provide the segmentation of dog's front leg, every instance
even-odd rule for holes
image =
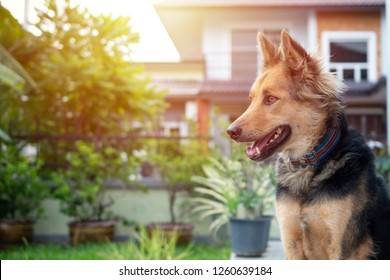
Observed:
[[[282,241],[286,258],[286,259],[291,260],[303,260],[307,259],[304,252],[303,245],[303,235],[301,230],[298,224],[293,220],[288,221],[284,220],[283,222],[279,222],[281,229]]]
[[[276,202],[276,213],[280,229],[282,242],[283,244],[285,254],[287,259],[296,260],[300,260],[307,259],[304,253],[303,240],[303,233],[299,223],[299,206],[295,203],[286,203],[286,201],[281,201],[277,199]]]

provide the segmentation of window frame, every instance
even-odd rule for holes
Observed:
[[[325,62],[325,66],[328,71],[331,69],[335,68],[338,78],[342,80],[343,78],[343,73],[344,69],[348,70],[353,69],[354,71],[354,82],[361,82],[361,74],[360,70],[367,69],[367,81],[372,82],[377,82],[377,59],[376,54],[377,50],[376,33],[369,31],[324,31],[321,36],[322,54]],[[367,63],[359,63],[353,62],[341,63],[331,62],[330,59],[331,55],[330,50],[330,42],[360,42],[362,41],[367,42]]]

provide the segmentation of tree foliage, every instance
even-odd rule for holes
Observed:
[[[68,168],[58,175],[53,177],[57,187],[54,192],[55,197],[61,201],[61,212],[73,218],[77,221],[98,221],[111,218],[118,218],[118,216],[111,213],[109,209],[115,202],[115,198],[107,192],[109,188],[109,180],[119,180],[125,185],[130,181],[129,176],[134,173],[138,164],[136,159],[111,147],[103,147],[99,149],[90,144],[78,141],[76,143],[76,151],[67,153],[66,157],[69,164]]]
[[[0,219],[9,219],[34,220],[44,213],[42,205],[43,200],[49,197],[49,189],[45,182],[42,179],[39,173],[41,165],[40,163],[34,164],[30,163],[28,159],[21,154],[17,147],[8,144],[7,149],[0,150]]]
[[[25,116],[25,121],[33,119],[39,122],[39,128],[41,132],[56,134],[102,135],[126,133],[132,130],[131,124],[135,121],[140,122],[151,119],[164,108],[163,93],[150,86],[150,81],[144,76],[140,65],[130,62],[131,46],[138,42],[138,34],[133,32],[130,17],[114,17],[110,15],[93,15],[84,8],[72,5],[69,0],[47,0],[45,9],[38,11],[39,22],[34,26],[36,35],[26,32],[11,19],[4,21],[10,27],[7,35],[2,33],[0,37],[2,43],[21,63],[25,67],[37,84],[38,90],[32,90],[23,99],[23,106],[28,112]]]

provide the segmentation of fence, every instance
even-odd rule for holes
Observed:
[[[131,155],[135,152],[138,152],[137,157],[143,157],[142,153],[168,153],[179,153],[182,145],[191,141],[206,143],[211,140],[210,138],[198,136],[186,136],[188,137],[176,136],[148,135],[126,135],[122,136],[116,135],[97,135],[93,136],[79,135],[54,135],[34,134],[30,135],[12,135],[11,139],[25,142],[24,152],[28,157],[35,158],[39,158],[44,160],[44,166],[49,169],[54,169],[66,167],[65,154],[75,150],[75,141],[84,141],[89,143],[93,143],[96,148],[109,146]]]

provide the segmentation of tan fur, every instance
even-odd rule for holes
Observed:
[[[297,201],[289,199],[280,199],[276,201],[276,210],[287,259],[343,259],[342,248],[348,248],[356,237],[351,235],[352,231],[348,228],[351,217],[354,213],[359,213],[365,208],[368,201],[368,195],[364,189],[365,174],[360,174],[362,182],[353,194],[349,195],[344,199],[327,201],[309,206],[302,205]],[[366,237],[365,240],[356,251],[351,254],[350,259],[366,259],[371,256],[375,255],[372,238]],[[333,171],[343,166],[346,161],[336,162],[332,161],[328,163],[328,172],[319,175],[309,180],[313,186],[319,180],[323,180],[330,176]],[[301,175],[301,181],[288,177],[284,178],[279,176],[278,180],[290,180],[295,182],[304,182],[304,175],[297,172],[290,174],[297,174],[297,179]],[[297,192],[302,188],[296,186]],[[303,187],[309,188],[310,184]],[[306,173],[313,174],[311,171]]]
[[[362,243],[356,252],[356,254],[351,255],[350,260],[363,260],[368,258],[368,256],[375,256],[375,251],[374,244],[372,239],[373,238],[367,237],[364,243]]]
[[[298,158],[306,154],[313,149],[319,136],[323,135],[325,125],[328,120],[328,111],[332,110],[333,114],[341,114],[341,109],[339,95],[342,91],[342,85],[332,74],[324,72],[320,61],[302,52],[290,50],[292,44],[297,45],[285,31],[282,35],[282,44],[279,50],[260,33],[259,40],[263,50],[264,70],[254,83],[250,91],[251,105],[231,126],[239,125],[244,132],[239,141],[248,142],[254,141],[264,136],[277,126],[288,123],[292,129],[292,136],[286,144],[282,152],[290,157]],[[263,99],[269,93],[279,99],[276,105],[269,108],[263,104]],[[301,84],[300,75],[306,75],[312,83]],[[291,71],[295,71],[296,75],[292,78]],[[321,94],[313,95],[313,91]],[[288,64],[294,64],[293,68]],[[300,61],[297,67],[297,61]]]
[[[355,200],[352,196],[342,200],[334,200],[309,206],[303,206],[295,201],[277,201],[276,206],[278,221],[281,228],[282,239],[287,259],[343,259],[342,253],[343,243],[348,236],[348,230],[347,226],[352,214],[360,207],[355,205]],[[365,242],[361,245],[356,253],[350,258],[355,259],[365,259],[373,253],[372,240],[367,237]]]
[[[335,128],[342,113],[343,107],[340,96],[343,90],[343,85],[330,73],[325,72],[319,59],[309,54],[285,32],[281,34],[281,45],[278,50],[264,35],[259,34],[259,43],[263,51],[264,70],[254,83],[250,91],[251,105],[230,127],[240,127],[242,131],[236,141],[243,142],[251,142],[262,138],[281,125],[288,125],[291,129],[291,135],[288,139],[278,150],[280,161],[276,162],[277,180],[282,186],[289,186],[289,191],[297,195],[305,195],[305,191],[332,176],[335,171],[343,167],[350,156],[346,155],[342,160],[328,162],[322,173],[315,175],[313,167],[309,166],[303,169],[291,170],[288,162],[290,158],[300,158],[310,153],[329,129]],[[280,227],[283,244],[287,259],[342,259],[346,256],[355,259],[366,259],[374,254],[373,240],[368,236],[364,237],[357,250],[354,245],[355,237],[350,235],[350,228],[353,215],[361,212],[368,202],[363,184],[354,193],[339,199],[323,200],[316,203],[306,204],[291,197],[281,197],[276,202],[276,213]],[[264,101],[267,95],[275,96],[278,100],[271,106],[267,106]],[[362,174],[362,183],[367,175]],[[355,248],[352,253],[350,248]]]

